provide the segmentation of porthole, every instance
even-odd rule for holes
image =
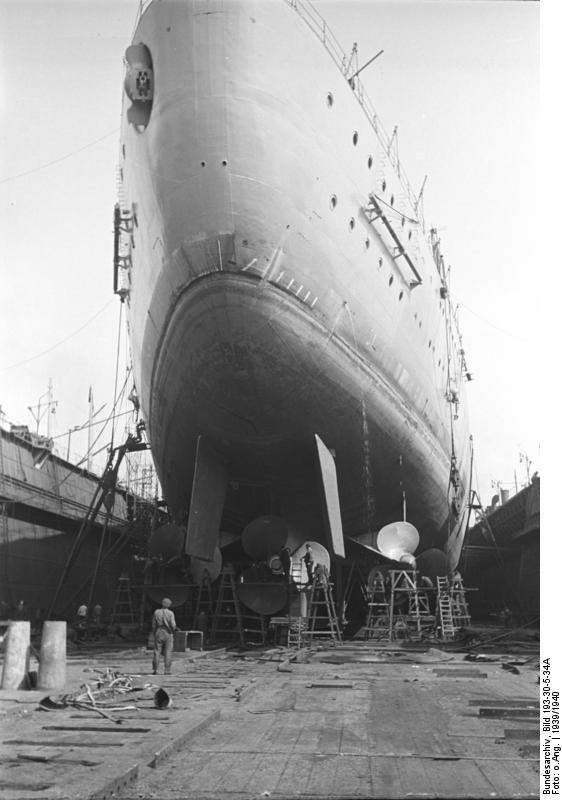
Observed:
[[[399,294],[399,298],[398,298],[400,302],[403,298],[404,294],[405,293],[401,290]]]
[[[352,138],[353,144],[355,147],[358,143],[359,135],[357,131],[354,131]]]
[[[370,247],[370,239],[366,238],[368,239],[365,239],[365,249],[369,249]]]
[[[373,164],[373,156],[369,154],[367,162],[368,168],[369,169],[371,169]]]
[[[405,219],[403,216],[401,219],[401,227],[403,228],[405,225]]]
[[[415,312],[414,315],[414,319],[417,320],[417,312]]]
[[[205,161],[201,161],[201,167],[205,167],[206,166],[206,162]]]
[[[122,147],[122,155],[124,159],[126,156],[126,151],[125,144],[123,144]]]
[[[337,196],[334,194],[333,194],[330,199],[330,206],[332,210],[336,208],[337,204]]]
[[[387,180],[383,179],[381,186],[383,193],[386,189],[386,181]]]
[[[394,280],[394,276],[390,275],[388,283],[390,287],[391,286]]]
[[[431,349],[431,348],[432,343],[430,339],[428,343],[428,348]]]
[[[326,98],[328,107],[332,107],[334,102],[334,98],[332,93],[330,92],[329,91]]]
[[[412,231],[410,230],[408,234],[408,239],[411,240],[412,236]]]
[[[382,257],[379,257],[378,264],[379,269],[382,268],[383,264],[383,260]]]
[[[222,161],[222,166],[225,167],[226,167],[228,162],[225,160]]]
[[[421,319],[419,322],[419,327],[421,330],[422,324]]]
[[[390,205],[393,206],[394,204],[394,195],[391,195],[390,201]]]
[[[349,228],[350,232],[353,231],[353,230],[355,226],[355,220],[352,216],[349,221]]]

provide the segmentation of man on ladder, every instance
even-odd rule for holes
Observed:
[[[154,611],[152,625],[152,631],[154,635],[153,666],[153,674],[157,674],[161,655],[164,655],[164,662],[165,674],[171,674],[171,668],[173,648],[173,635],[177,628],[174,614],[170,608],[173,602],[168,598],[162,599],[162,607]]]
[[[301,560],[304,562],[307,574],[307,585],[312,587],[314,580],[314,558],[311,545],[308,543],[306,543],[306,551],[304,555]]]

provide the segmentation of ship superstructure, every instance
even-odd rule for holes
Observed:
[[[126,304],[136,384],[163,490],[175,521],[196,529],[204,487],[196,493],[198,452],[205,445],[217,465],[209,487],[215,486],[222,470],[224,492],[206,493],[216,518],[236,533],[261,513],[286,518],[294,541],[327,540],[317,482],[318,439],[334,460],[343,535],[376,548],[379,528],[397,519],[406,519],[420,530],[419,552],[438,547],[453,567],[460,553],[469,461],[464,392],[466,364],[453,313],[437,234],[425,227],[420,196],[414,192],[353,66],[314,7],[303,0],[184,0],[154,0],[142,8],[131,47],[127,51],[116,219],[115,288]],[[192,554],[201,555],[201,525],[193,540]],[[214,548],[219,529],[206,532]]]

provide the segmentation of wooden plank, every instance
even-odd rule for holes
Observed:
[[[354,689],[354,683],[347,683],[343,681],[335,681],[331,682],[327,681],[325,682],[314,682],[306,684],[306,688],[315,688],[338,689]]]
[[[124,742],[116,742],[112,741],[106,742],[76,741],[72,740],[68,741],[59,739],[53,740],[13,739],[11,740],[4,740],[2,744],[12,744],[24,746],[55,747],[97,747],[124,746]]]
[[[23,790],[35,792],[48,790],[55,786],[54,782],[47,783],[43,782],[25,782],[11,781],[4,779],[2,781],[2,788],[5,790]]]
[[[511,700],[495,699],[485,698],[487,699],[470,699],[467,704],[470,706],[488,707],[501,708],[517,708],[521,707],[528,708],[539,708],[539,701],[535,699],[515,699]]]
[[[479,709],[479,716],[489,718],[513,718],[536,719],[538,718],[538,714],[535,710],[531,710],[524,708],[504,708],[486,707]]]
[[[61,757],[57,754],[47,755],[28,753],[18,753],[15,760],[36,762],[41,763],[74,764],[82,766],[99,766],[104,762],[100,761],[92,761],[78,758],[74,759]]]
[[[437,677],[454,677],[458,678],[462,677],[469,678],[488,678],[487,673],[483,673],[479,671],[474,671],[463,669],[434,669],[433,671]]]
[[[540,733],[538,725],[536,728],[524,728],[504,729],[504,737],[511,740],[540,739]]]
[[[92,732],[115,733],[145,733],[150,732],[152,728],[119,725],[115,727],[90,725],[78,726],[52,725],[41,726],[43,730],[55,730],[73,732],[81,731]]]

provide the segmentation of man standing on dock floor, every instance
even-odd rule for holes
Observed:
[[[157,674],[161,655],[164,655],[164,660],[165,674],[171,674],[171,667],[173,647],[173,634],[176,630],[175,616],[170,607],[172,604],[169,598],[162,599],[162,608],[155,610],[152,622],[152,629],[154,636],[153,665],[153,674]]]

